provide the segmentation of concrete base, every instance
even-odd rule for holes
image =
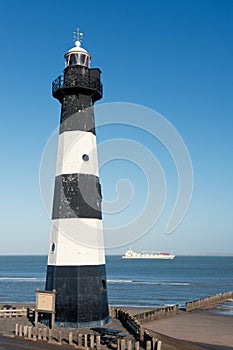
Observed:
[[[107,316],[105,319],[97,321],[83,322],[74,323],[68,322],[55,322],[55,328],[86,328],[97,327],[101,327],[111,322],[111,317]]]

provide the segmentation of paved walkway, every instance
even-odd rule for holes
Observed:
[[[66,345],[64,339],[62,345],[56,343],[56,345],[50,344],[46,341],[41,341],[37,340],[36,342],[18,337],[14,337],[15,329],[15,324],[33,326],[33,323],[29,319],[25,317],[11,318],[6,318],[0,317],[0,349],[18,350],[23,349],[39,350],[44,349],[49,350],[56,349],[60,348],[69,350],[72,349],[72,346]],[[78,341],[77,340],[78,333],[85,334],[94,334],[89,328],[83,329],[59,328],[62,332],[62,337],[68,341],[68,336],[69,332],[73,332],[74,340]],[[120,320],[112,319],[110,323],[104,327],[109,328],[119,329],[122,333],[126,334],[126,339],[134,340],[134,337],[121,325]],[[59,329],[57,328],[52,331],[53,338],[58,339],[58,333]],[[107,348],[104,345],[103,348]],[[43,325],[39,325],[43,327]]]
[[[58,346],[56,345],[49,344],[41,341],[33,342],[34,341],[21,340],[18,338],[13,338],[0,336],[0,349],[11,350],[21,350],[25,349],[38,350],[44,349],[49,350],[57,350]],[[60,349],[61,348],[65,350],[71,350],[72,348],[71,346],[61,345],[63,346],[59,346],[59,348]]]

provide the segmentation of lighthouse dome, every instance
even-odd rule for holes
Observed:
[[[81,43],[78,39],[75,43],[75,47],[71,48],[64,56],[66,60],[66,67],[78,65],[90,68],[90,61],[91,57],[89,53],[83,48],[81,47]]]

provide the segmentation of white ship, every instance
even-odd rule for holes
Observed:
[[[163,252],[145,251],[138,253],[134,252],[132,249],[128,249],[122,257],[122,258],[127,259],[174,259],[175,257],[175,255],[167,253],[168,252]]]

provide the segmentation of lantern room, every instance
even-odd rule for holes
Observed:
[[[91,57],[89,53],[84,49],[81,47],[81,43],[78,39],[75,43],[75,47],[71,48],[64,56],[66,60],[66,67],[71,66],[75,66],[77,65],[85,67],[90,68],[90,61]]]

